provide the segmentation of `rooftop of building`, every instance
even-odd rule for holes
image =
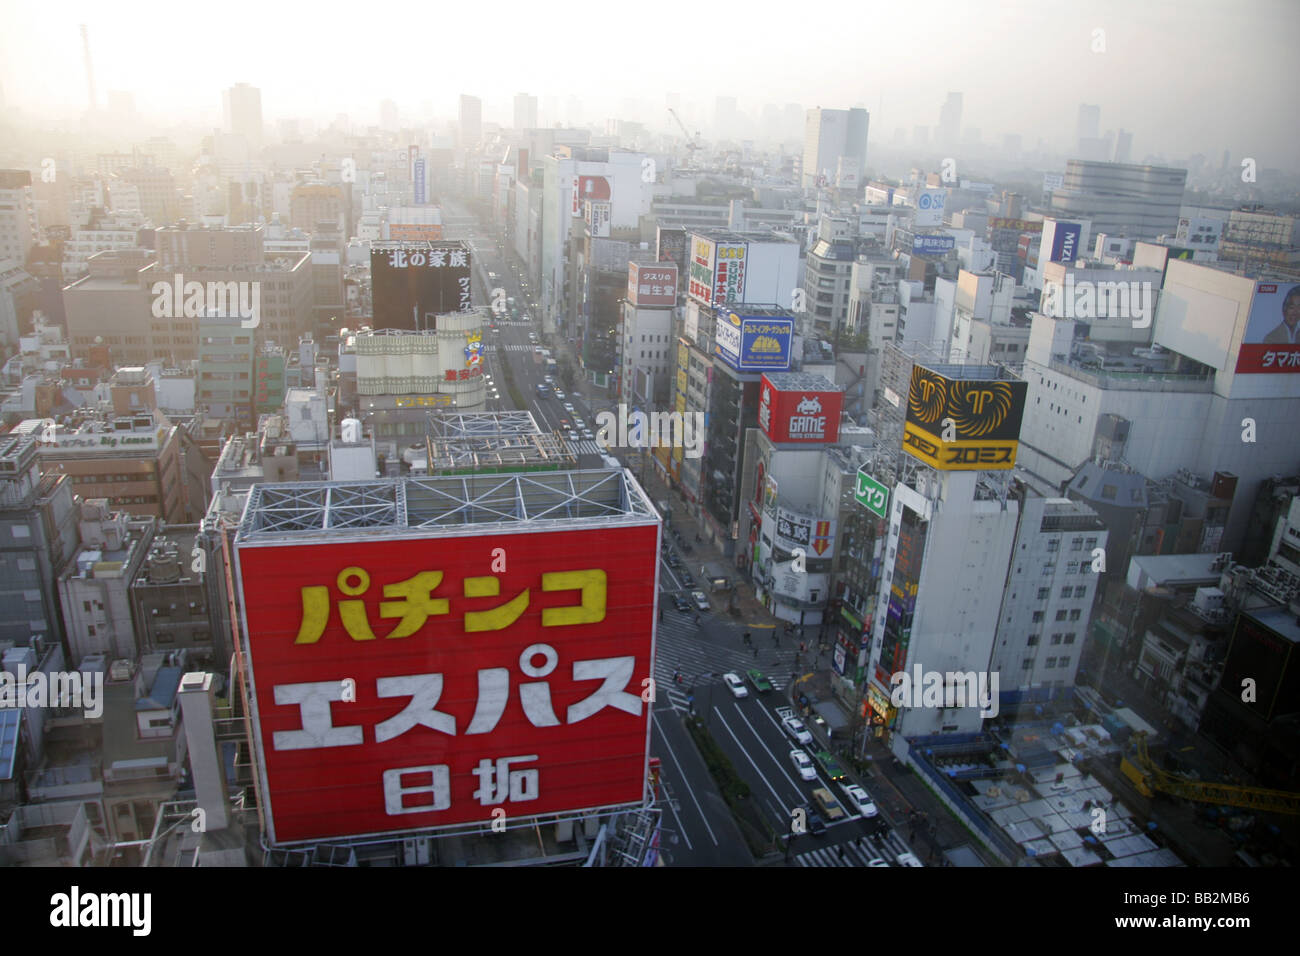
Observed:
[[[583,527],[640,524],[655,520],[655,513],[645,492],[625,470],[567,470],[525,474],[477,474],[379,479],[356,482],[303,481],[294,483],[256,485],[251,489],[236,538],[243,543],[342,535],[425,536],[436,531],[474,526],[522,530],[521,526],[542,529],[554,524]]]
[[[772,372],[764,374],[777,391],[808,391],[841,392],[845,390],[844,386],[835,383],[819,373],[797,372]]]
[[[1147,586],[1190,586],[1194,584],[1216,584],[1221,577],[1224,565],[1221,555],[1214,553],[1196,553],[1192,554],[1151,555],[1136,555],[1131,558],[1130,567],[1139,569]]]
[[[687,231],[691,234],[710,241],[721,243],[768,242],[796,243],[795,239],[776,233],[765,231],[749,231],[739,232],[726,229],[704,228],[692,228]]]
[[[923,365],[927,369],[951,380],[969,380],[990,381],[1003,380],[1016,377],[1009,374],[1007,369],[1000,365],[975,365],[939,363],[929,363],[920,358],[917,363]]]
[[[1068,483],[1067,490],[1075,493],[1088,500],[1099,501],[1119,507],[1145,508],[1149,502],[1147,479],[1139,473],[1112,463],[1091,460],[1084,463]]]
[[[1279,604],[1271,607],[1260,609],[1254,609],[1244,612],[1294,645],[1300,645],[1300,617],[1293,606]]]

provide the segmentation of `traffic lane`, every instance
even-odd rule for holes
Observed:
[[[748,698],[742,699],[719,700],[715,692],[708,722],[711,734],[749,788],[754,799],[777,833],[788,830],[792,809],[803,805],[810,799],[791,772],[793,768],[786,755],[784,767],[774,754],[756,741],[745,713],[746,709],[762,709],[760,705]]]
[[[661,758],[661,781],[666,780],[665,797],[671,791],[672,801],[666,801],[664,817],[665,832],[672,827],[677,833],[664,833],[661,843],[667,864],[675,866],[753,866],[753,860],[741,832],[687,731],[675,711],[665,703],[652,710],[651,753]]]
[[[757,694],[750,686],[750,698],[759,702],[757,707],[737,708],[742,727],[738,725],[733,730],[733,745],[738,753],[732,757],[734,763],[739,755],[770,789],[773,781],[783,781],[786,800],[781,806],[782,812],[775,822],[788,828],[791,818],[790,812],[797,807],[807,807],[820,815],[830,828],[846,827],[863,822],[859,815],[847,806],[837,788],[825,775],[814,756],[815,750],[809,745],[801,745],[787,734],[772,709],[776,694]],[[819,787],[827,790],[843,812],[843,818],[833,822],[814,803],[811,792]],[[796,749],[801,750],[813,760],[817,779],[806,781],[797,773],[789,754]],[[753,790],[755,783],[747,779]]]

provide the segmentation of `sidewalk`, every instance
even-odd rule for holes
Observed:
[[[693,574],[705,563],[719,566],[736,583],[733,592],[721,592],[711,595],[719,621],[734,622],[737,627],[767,629],[784,626],[756,597],[745,573],[737,569],[733,561],[725,557],[701,530],[694,516],[694,506],[679,492],[670,490],[659,476],[656,464],[651,459],[645,466],[643,484],[652,501],[667,500],[670,508],[670,515],[666,516],[666,528],[675,529],[692,548],[691,554],[681,554]],[[641,469],[635,455],[628,458],[634,475],[641,479]],[[734,616],[727,611],[728,602],[739,610],[739,616]]]

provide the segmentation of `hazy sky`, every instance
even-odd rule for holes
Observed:
[[[587,118],[617,114],[625,97],[642,100],[651,123],[667,123],[664,93],[679,92],[689,120],[707,130],[716,95],[733,95],[756,118],[764,102],[841,107],[862,104],[871,111],[871,142],[890,142],[896,127],[934,126],[948,90],[964,92],[963,126],[979,127],[987,144],[1009,130],[1059,146],[1073,140],[1078,103],[1100,104],[1102,129],[1134,130],[1136,159],[1150,152],[1253,155],[1261,166],[1300,167],[1296,98],[1300,4],[1295,0],[962,0],[956,2],[828,0],[814,4],[770,2],[677,4],[624,1],[556,5],[535,0],[490,2],[258,3],[96,2],[21,3],[3,0],[0,76],[9,105],[68,114],[85,107],[86,91],[79,23],[90,28],[95,78],[101,106],[108,90],[130,90],[141,114],[182,116],[203,126],[221,123],[221,89],[241,80],[262,88],[264,118],[345,113],[357,122],[377,124],[379,101],[393,98],[404,119],[423,118],[423,103],[450,119],[461,91],[484,97],[485,120],[509,123],[513,92],[580,97]],[[1105,53],[1091,50],[1096,29],[1104,30]]]

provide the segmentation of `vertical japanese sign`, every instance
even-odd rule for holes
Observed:
[[[715,244],[711,241],[692,235],[690,239],[690,251],[688,285],[688,295],[706,305],[712,304],[714,293],[714,264]]]
[[[718,305],[743,301],[744,291],[744,274],[747,249],[747,244],[720,244],[716,247],[716,265],[713,278],[713,304]]]
[[[240,544],[237,551],[258,763],[271,842],[282,843],[399,832],[492,820],[495,808],[514,818],[642,803],[647,772],[649,705],[640,697],[652,672],[657,526],[647,524],[612,528],[373,540],[356,538],[324,544]]]
[[[427,201],[426,176],[426,164],[425,159],[421,158],[414,161],[414,203],[417,205],[424,205]]]

